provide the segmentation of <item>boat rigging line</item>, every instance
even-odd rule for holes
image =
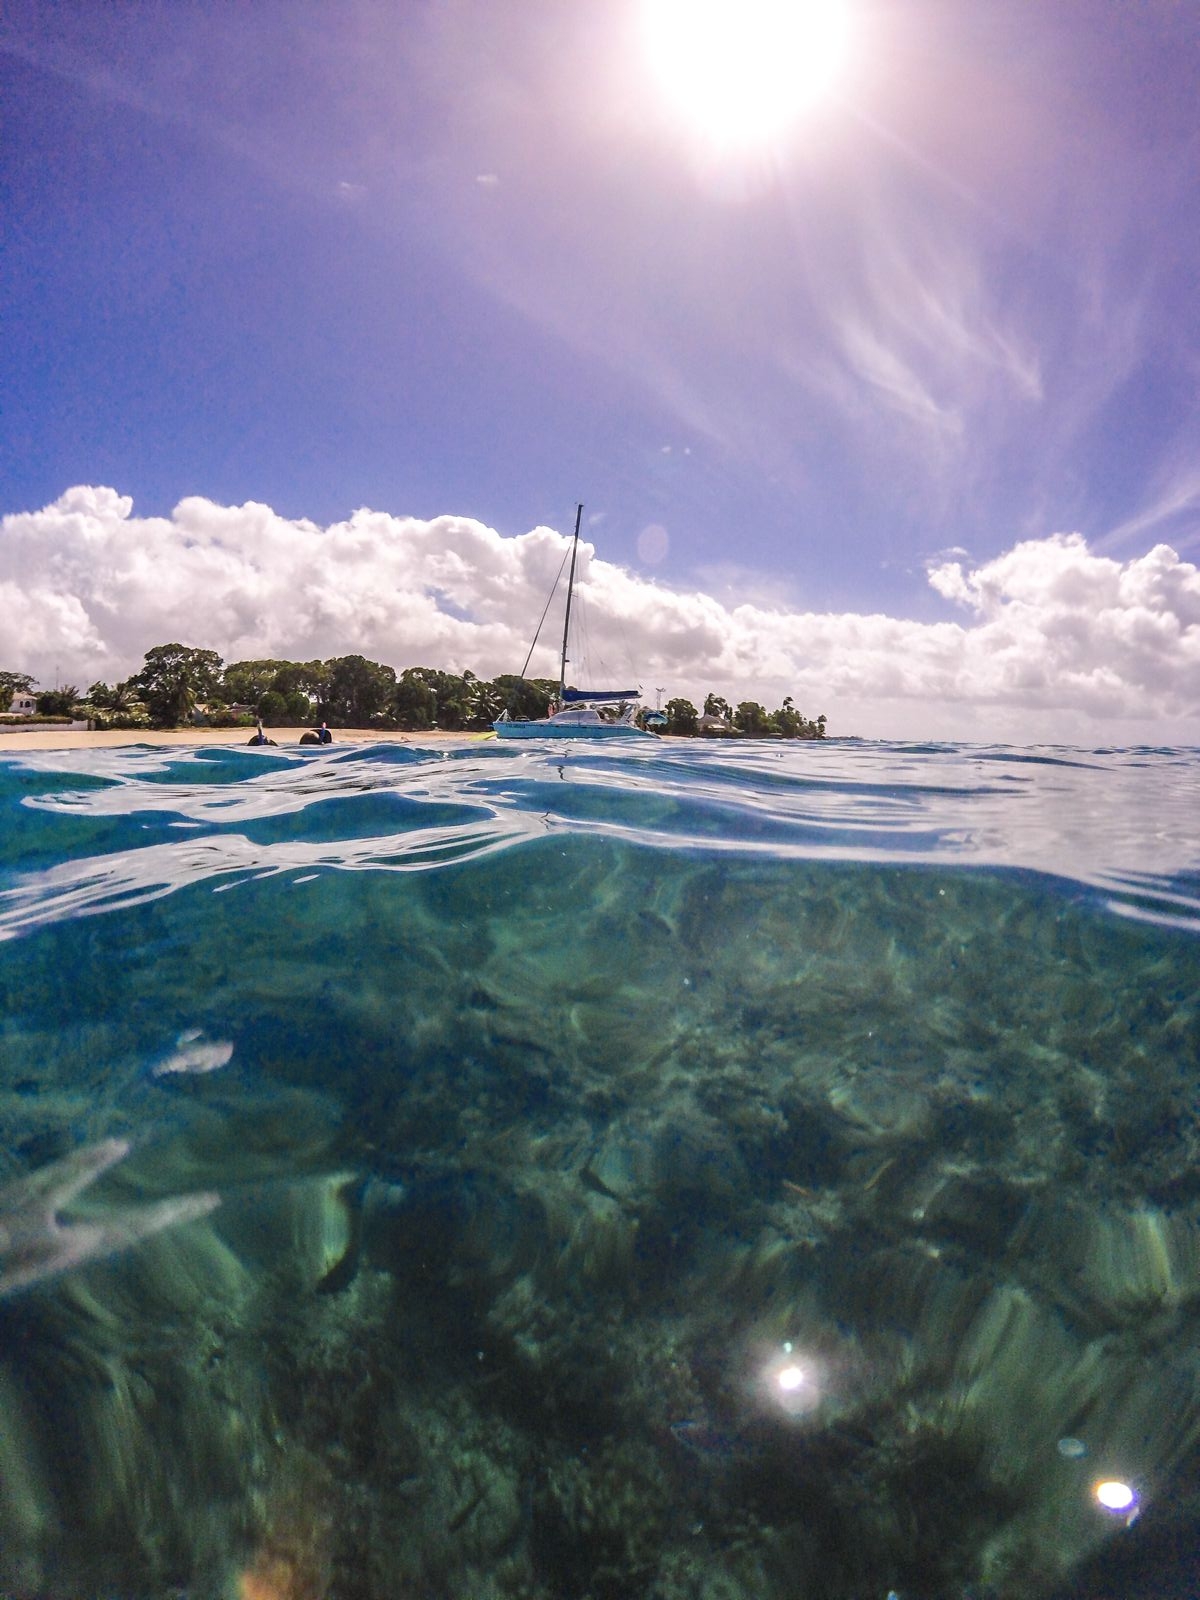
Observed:
[[[572,574],[574,569],[574,556],[575,544],[565,552],[553,585],[549,594],[526,658],[519,675],[522,679],[526,677],[529,665],[547,615],[556,594],[568,556],[572,556]],[[577,513],[575,540],[577,544],[579,524],[578,519],[583,508],[580,504]],[[568,616],[569,614],[569,597],[568,599]]]

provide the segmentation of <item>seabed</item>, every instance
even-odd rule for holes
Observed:
[[[1191,1524],[1186,1484],[1200,1429],[1200,1201],[1194,1108],[1200,969],[1195,941],[1117,918],[1035,874],[662,852],[604,835],[555,832],[439,871],[244,873],[222,893],[210,878],[97,915],[64,916],[0,946],[3,1147],[15,1157],[0,1204],[0,1582],[11,1596],[442,1597],[572,1600],[919,1600],[1105,1593],[1088,1574]],[[240,825],[248,839],[287,841],[295,812]],[[57,820],[94,850],[106,822],[93,810]],[[378,833],[389,796],[361,794],[352,815]],[[1096,1500],[1098,1482],[1125,1482],[1135,1499],[1112,1509]]]

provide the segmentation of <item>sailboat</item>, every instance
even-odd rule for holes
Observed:
[[[570,623],[583,504],[579,503],[577,507],[569,570],[560,666],[558,704],[547,717],[525,720],[511,719],[505,711],[492,725],[497,736],[506,739],[550,738],[557,739],[607,739],[617,737],[654,737],[637,726],[635,719],[641,688],[617,690],[585,690],[567,686],[566,679]],[[618,715],[604,717],[600,707],[620,707]]]

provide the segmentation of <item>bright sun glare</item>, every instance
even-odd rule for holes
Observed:
[[[848,18],[844,0],[643,0],[643,32],[649,60],[663,92],[672,109],[706,139],[722,149],[757,147],[780,138],[803,112],[832,91],[843,66],[847,50]]]

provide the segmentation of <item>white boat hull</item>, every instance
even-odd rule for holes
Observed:
[[[654,736],[633,725],[621,723],[555,723],[553,719],[540,719],[528,721],[500,720],[492,725],[498,738],[515,739],[591,740],[619,738],[648,738]]]

